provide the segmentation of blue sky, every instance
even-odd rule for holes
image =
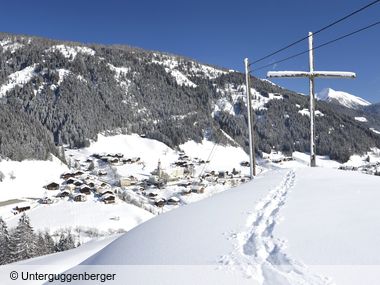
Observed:
[[[19,1],[2,2],[0,22],[1,31],[22,34],[37,35],[56,39],[69,40],[90,43],[117,44],[126,44],[152,50],[164,51],[187,56],[203,62],[237,70],[243,70],[243,60],[246,56],[252,61],[261,57],[295,40],[307,35],[307,31],[314,31],[372,1],[370,0],[324,0],[254,1],[243,0],[225,1],[203,0],[119,1],[115,0],[99,1],[76,0],[54,1],[49,0]],[[320,70],[356,71],[358,77],[354,80],[332,79],[318,79],[316,83],[316,91],[327,87],[352,93],[373,102],[380,102],[380,25],[319,50],[315,52],[315,69]],[[315,37],[315,45],[319,44],[380,20],[380,2],[370,8],[333,27]],[[295,59],[252,74],[263,79],[269,70],[308,70],[308,57],[305,55]],[[308,84],[306,79],[281,79],[273,82],[293,90],[308,93]],[[305,40],[304,42],[284,52],[257,64],[253,68],[268,64],[308,48]]]

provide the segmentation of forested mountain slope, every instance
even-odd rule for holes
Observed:
[[[124,46],[84,45],[77,43],[63,42],[34,37],[3,34],[0,38],[0,120],[8,123],[0,125],[0,156],[18,160],[33,158],[45,159],[48,153],[59,154],[54,147],[65,144],[75,148],[85,146],[101,132],[115,133],[122,132],[143,134],[150,138],[157,139],[173,147],[190,140],[200,141],[205,138],[222,143],[238,144],[248,150],[247,116],[245,98],[244,74],[199,63],[188,58]],[[296,150],[304,152],[309,150],[308,98],[281,88],[267,81],[252,77],[254,106],[256,113],[257,150],[268,152],[273,149],[289,152]],[[352,154],[366,151],[375,146],[380,147],[380,136],[345,112],[336,110],[334,105],[324,102],[317,102],[318,111],[316,122],[317,134],[317,153],[329,155],[334,159],[344,161]],[[30,128],[23,127],[27,121]]]

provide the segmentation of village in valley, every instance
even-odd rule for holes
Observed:
[[[74,203],[85,203],[89,201],[111,205],[121,203],[127,203],[131,204],[156,215],[188,203],[202,199],[229,188],[234,187],[249,180],[248,176],[249,162],[242,160],[236,168],[226,169],[209,169],[210,161],[196,157],[191,157],[181,150],[175,152],[176,158],[172,152],[167,159],[168,149],[160,154],[154,168],[151,161],[149,167],[142,157],[128,157],[122,153],[100,152],[88,153],[84,154],[81,150],[66,149],[66,153],[69,170],[61,174],[60,177],[52,178],[50,182],[42,186],[45,190],[43,196],[38,199],[38,203],[34,203],[35,208],[38,204],[50,205],[64,201]],[[25,205],[13,207],[13,213],[16,214],[31,209],[31,205]],[[121,219],[118,215],[111,219]]]
[[[82,243],[101,236],[107,236],[127,231],[153,217],[171,210],[209,197],[228,189],[234,192],[234,187],[249,181],[250,166],[247,155],[240,147],[216,145],[212,142],[205,140],[200,143],[191,141],[173,149],[162,143],[136,134],[128,135],[120,135],[115,136],[99,135],[97,141],[92,142],[89,147],[78,149],[65,148],[66,165],[54,157],[52,161],[40,163],[30,162],[30,166],[13,164],[14,178],[7,177],[6,184],[15,186],[9,187],[8,200],[1,208],[1,212],[9,226],[15,226],[22,212],[26,212],[36,230],[48,229],[51,234],[57,238],[62,231],[75,232],[76,240]],[[291,157],[279,152],[273,151],[259,158],[258,173],[262,173],[271,169],[305,167],[309,158],[307,154],[295,152]],[[331,168],[368,165],[368,158],[359,155],[343,165],[324,157],[318,157],[318,165]],[[372,153],[369,161],[376,165],[380,160],[379,153]],[[33,181],[28,188],[23,188],[25,181]]]
[[[121,135],[113,137],[100,136],[98,141],[88,148],[82,149],[65,149],[65,153],[67,165],[66,171],[55,177],[50,177],[40,185],[39,197],[34,196],[25,202],[15,204],[11,211],[15,214],[35,208],[42,204],[46,206],[62,202],[73,203],[95,203],[88,207],[95,207],[100,204],[112,205],[124,203],[135,206],[154,215],[162,213],[182,205],[197,201],[219,192],[236,186],[249,180],[249,164],[247,155],[240,149],[232,147],[218,146],[218,151],[224,155],[213,156],[214,144],[208,141],[201,144],[190,142],[175,150],[157,141],[136,135]],[[366,158],[359,156],[343,165],[337,163],[333,165],[328,158],[319,157],[319,163],[326,163],[334,167],[346,170],[372,170],[366,173],[377,175],[380,155],[375,152]],[[290,166],[295,167],[300,164],[307,163],[307,156],[300,153],[294,153],[291,157],[275,151],[270,154],[263,153],[262,164],[268,163],[279,167]],[[116,220],[120,219],[119,213],[109,218]],[[115,152],[104,151],[112,148]],[[260,172],[265,168],[260,167]]]

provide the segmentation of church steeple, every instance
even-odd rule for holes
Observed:
[[[157,174],[161,179],[162,174],[161,163],[160,159],[158,161],[157,170]]]

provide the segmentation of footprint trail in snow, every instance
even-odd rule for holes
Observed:
[[[231,265],[240,269],[244,273],[247,278],[251,278],[255,280],[260,284],[331,284],[329,279],[318,276],[309,271],[306,266],[299,262],[290,258],[284,251],[284,241],[274,237],[273,232],[275,227],[280,221],[280,217],[279,213],[286,200],[288,194],[295,182],[295,172],[291,169],[285,176],[281,184],[269,192],[265,198],[258,202],[252,214],[250,214],[247,220],[247,230],[236,235],[238,243],[234,251],[230,254],[222,257],[220,261],[221,265]]]

